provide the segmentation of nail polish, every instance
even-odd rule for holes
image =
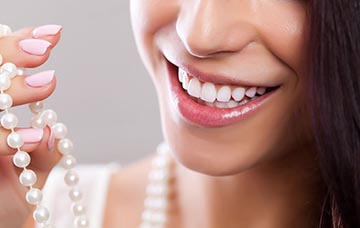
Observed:
[[[24,39],[19,42],[19,45],[22,50],[27,53],[33,55],[41,56],[45,54],[48,49],[52,44],[48,41],[39,39]]]
[[[41,141],[43,137],[43,133],[44,133],[43,129],[27,128],[23,128],[25,129],[17,129],[16,132],[20,134],[22,137],[25,143],[36,143]]]
[[[26,84],[31,87],[41,87],[49,84],[53,79],[55,75],[55,71],[53,70],[47,70],[49,71],[45,71],[28,76],[25,79]]]
[[[36,28],[32,31],[32,34],[33,38],[41,38],[47,36],[53,36],[57,34],[62,30],[62,26],[58,25],[44,25]]]

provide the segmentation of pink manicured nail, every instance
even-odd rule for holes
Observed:
[[[46,25],[35,28],[32,32],[33,39],[34,38],[41,38],[47,36],[51,36],[55,35],[62,30],[62,26],[58,25]]]
[[[28,76],[25,79],[26,84],[32,87],[41,87],[50,83],[53,79],[55,75],[55,71],[53,70],[47,70],[49,71],[44,71],[39,73]]]
[[[23,129],[19,129],[15,131],[20,134],[22,137],[25,143],[36,143],[41,141],[43,137],[43,133],[44,133],[43,129],[27,128]]]
[[[21,40],[19,43],[21,49],[25,52],[29,54],[40,56],[44,55],[48,49],[52,44],[49,42],[45,40],[37,39],[24,39],[26,40]]]
[[[48,142],[49,143],[47,143],[49,151],[52,151],[54,147],[55,139],[55,137],[53,132],[52,129],[49,137]]]

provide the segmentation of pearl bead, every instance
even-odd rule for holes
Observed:
[[[165,223],[166,221],[166,216],[165,214],[161,212],[157,212],[147,209],[142,213],[142,220],[147,221],[153,223]]]
[[[0,37],[2,36],[6,36],[12,33],[12,31],[10,27],[9,26],[0,24]]]
[[[23,168],[28,166],[31,160],[30,156],[27,152],[21,151],[17,151],[13,157],[13,161],[14,165],[20,168]]]
[[[13,132],[9,134],[7,138],[7,144],[12,148],[17,148],[23,146],[24,142],[22,136],[20,134],[16,132]]]
[[[15,128],[18,124],[18,119],[15,114],[11,113],[5,113],[1,118],[0,122],[1,122],[2,127],[4,127],[6,129],[11,129]]]
[[[75,227],[78,228],[85,228],[89,227],[89,221],[86,217],[82,216],[80,217],[75,218],[74,223]]]
[[[77,184],[79,180],[79,176],[78,175],[75,171],[69,170],[66,174],[64,178],[65,183],[69,186],[73,186]]]
[[[47,224],[42,227],[43,228],[53,228],[53,226],[49,224]]]
[[[9,62],[4,64],[3,64],[1,68],[1,73],[4,73],[10,77],[10,79],[15,77],[17,74],[17,68],[15,64]]]
[[[37,176],[36,176],[35,172],[29,169],[22,171],[22,173],[20,175],[20,183],[25,186],[31,186],[35,184],[37,180]]]
[[[65,135],[66,137],[68,131],[66,126],[62,123],[58,123],[54,124],[51,128],[55,138],[57,139],[61,139],[65,138]]]
[[[42,201],[43,195],[41,190],[36,188],[33,188],[29,190],[26,194],[26,199],[28,203],[34,205],[38,204]]]
[[[80,216],[85,214],[86,213],[86,209],[82,204],[75,202],[74,202],[71,207],[72,212],[74,216]]]
[[[45,106],[44,102],[42,101],[39,101],[31,103],[29,105],[30,110],[34,113],[38,113],[44,110]]]
[[[11,83],[11,81],[9,77],[6,73],[1,73],[0,76],[0,90],[6,91],[4,90],[6,90],[10,87]]]
[[[162,168],[167,167],[170,163],[170,158],[165,156],[161,156],[154,158],[152,161],[152,165],[157,168]]]
[[[37,207],[33,213],[33,217],[36,222],[41,223],[46,223],[50,216],[48,209],[43,206],[37,206]]]
[[[151,181],[158,182],[164,182],[168,181],[169,177],[170,177],[168,172],[165,170],[154,170],[150,171],[150,172],[148,176]]]
[[[36,115],[32,117],[31,120],[31,126],[34,128],[41,129],[45,128],[46,124],[46,123],[42,117],[41,115]]]
[[[162,143],[158,145],[156,150],[158,154],[163,155],[168,155],[168,154],[170,150],[169,146],[165,143]]]
[[[146,188],[146,193],[149,195],[167,195],[169,191],[168,189],[168,185],[166,184],[149,184]]]
[[[167,199],[164,197],[147,197],[145,200],[144,205],[146,208],[158,210],[162,210],[166,209],[167,205]]]
[[[26,75],[26,69],[24,68],[18,68],[17,70],[17,74],[18,76],[22,76]]]
[[[58,151],[63,154],[68,154],[72,152],[73,150],[73,144],[71,140],[66,138],[62,139],[58,142],[57,147]]]
[[[12,97],[9,95],[5,93],[1,94],[0,95],[0,109],[4,110],[10,108],[12,106],[13,102]]]
[[[61,160],[61,166],[65,169],[71,169],[75,167],[77,163],[77,161],[75,157],[71,155],[64,155]]]
[[[78,201],[80,201],[82,198],[82,194],[78,189],[74,188],[70,190],[69,195],[70,199],[75,202]]]
[[[51,126],[52,125],[56,123],[57,119],[57,114],[52,110],[48,109],[41,113],[42,117],[47,124]]]

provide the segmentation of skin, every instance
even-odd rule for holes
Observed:
[[[192,228],[205,227],[209,228],[236,227],[265,228],[316,227],[319,217],[320,199],[324,190],[316,162],[306,108],[306,95],[307,81],[305,55],[307,38],[306,1],[288,0],[229,0],[225,1],[205,0],[131,0],[131,19],[136,42],[141,57],[154,83],[158,96],[165,140],[171,148],[175,163],[174,171],[176,178],[173,184],[176,194],[171,197],[169,215],[169,228]],[[175,62],[183,61],[205,72],[227,75],[231,77],[261,83],[278,82],[281,86],[276,96],[250,117],[225,127],[202,127],[188,121],[174,111],[170,95],[165,56]],[[111,177],[103,227],[138,227],[141,222],[141,215],[151,156],[136,163],[129,165]],[[258,69],[259,63],[262,63],[262,69]]]

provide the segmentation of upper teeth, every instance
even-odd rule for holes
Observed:
[[[242,100],[247,97],[248,98],[252,98],[256,96],[256,94],[262,95],[266,92],[266,88],[262,87],[251,87],[247,88],[239,86],[220,85],[216,85],[210,82],[206,82],[204,83],[200,82],[197,78],[189,76],[185,71],[178,67],[178,80],[182,83],[182,87],[186,90],[189,95],[196,98],[199,98],[207,103],[207,104],[216,102],[227,102],[234,101],[238,102]],[[234,103],[232,106],[236,105]]]

